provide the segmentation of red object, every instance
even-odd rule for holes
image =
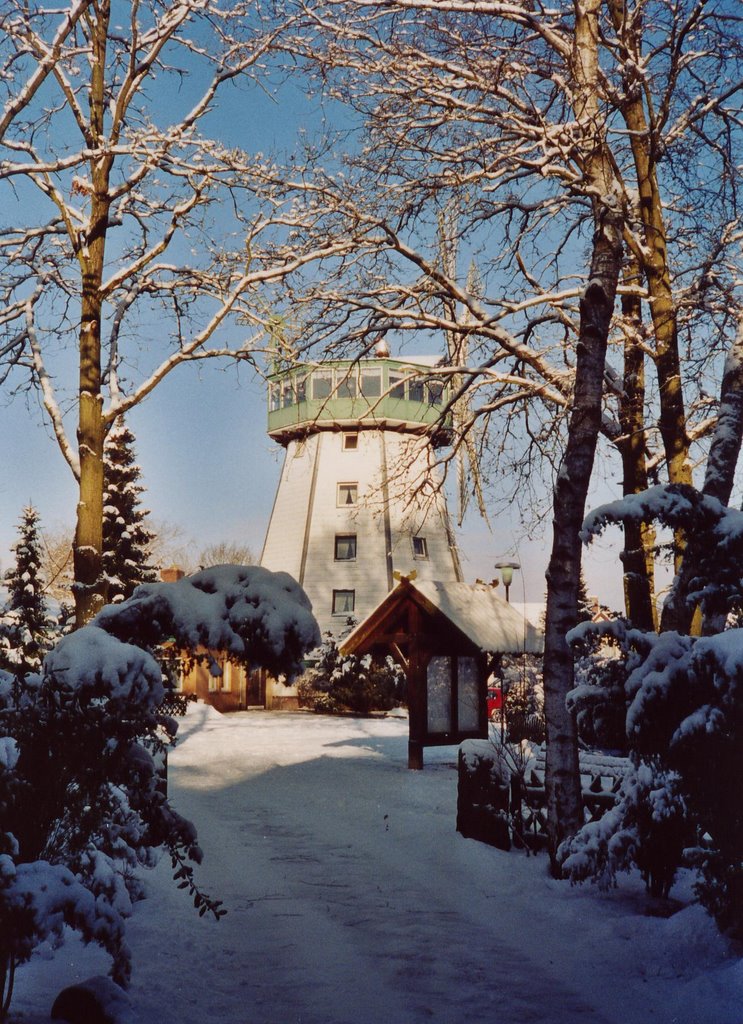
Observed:
[[[496,717],[502,706],[502,691],[500,687],[493,687],[488,689],[487,694],[487,711],[488,719],[493,719]]]

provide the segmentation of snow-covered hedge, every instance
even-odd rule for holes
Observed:
[[[647,870],[650,863],[666,892],[685,842],[687,860],[697,865],[700,877],[697,889],[700,899],[722,927],[743,938],[743,807],[737,782],[743,757],[743,629],[735,628],[700,637],[676,632],[646,633],[617,622],[597,627],[609,632],[626,656],[626,731],[634,766],[621,791],[618,804],[599,822],[585,827],[560,850],[565,870],[575,879],[589,877],[610,882],[616,872],[634,863]],[[719,622],[743,605],[743,514],[687,487],[660,487],[599,509],[586,522],[586,539],[613,522],[656,519],[672,529],[683,528],[695,543],[694,576],[686,581],[683,599],[702,608],[706,622]],[[569,637],[577,643],[592,626],[583,623]],[[584,695],[576,692],[571,698],[578,705]]]
[[[300,671],[303,655],[320,644],[320,635],[309,601],[300,585],[287,573],[275,573],[258,566],[220,565],[203,570],[177,582],[140,585],[127,601],[104,608],[93,622],[112,636],[153,649],[166,640],[173,640],[179,649],[194,651],[199,647],[225,653],[254,667],[261,666],[277,674],[293,675]]]
[[[154,865],[163,847],[169,852],[178,886],[187,889],[199,913],[223,914],[219,902],[198,891],[192,867],[202,859],[194,826],[171,807],[161,787],[155,758],[175,736],[177,723],[158,710],[164,694],[162,671],[152,652],[165,641],[173,639],[182,650],[208,647],[288,675],[298,670],[302,653],[319,643],[319,632],[305,594],[290,577],[255,567],[221,566],[175,583],[143,585],[126,602],[105,608],[91,624],[62,639],[46,657],[41,674],[16,676],[0,672],[0,1020],[7,1011],[15,966],[28,958],[40,941],[60,942],[66,924],[111,953],[113,978],[125,984],[131,968],[124,938],[124,922],[141,891],[136,869]]]

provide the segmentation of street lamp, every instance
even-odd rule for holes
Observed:
[[[519,563],[512,561],[507,562],[500,562],[495,564],[495,569],[500,571],[505,589],[505,597],[507,602],[509,602],[509,596],[510,588],[513,578],[513,571],[521,568]]]

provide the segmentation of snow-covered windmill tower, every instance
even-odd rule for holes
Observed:
[[[306,589],[322,631],[343,634],[350,617],[361,622],[395,585],[395,575],[416,572],[418,579],[461,581],[461,570],[443,493],[433,466],[435,449],[450,442],[450,431],[440,421],[447,388],[430,370],[438,359],[419,356],[394,360],[382,342],[373,357],[293,366],[269,376],[268,434],[285,449],[284,462],[260,563],[271,570],[286,570]]]

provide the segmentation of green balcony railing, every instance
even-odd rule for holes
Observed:
[[[449,395],[447,382],[425,367],[409,365],[399,361],[374,359],[353,362],[341,361],[314,367],[304,366],[271,376],[269,380],[268,432],[277,439],[330,423],[353,424],[370,427],[377,423],[407,426],[411,429],[430,428],[435,434],[437,423],[445,433],[451,425],[448,413],[442,423],[442,415]]]

